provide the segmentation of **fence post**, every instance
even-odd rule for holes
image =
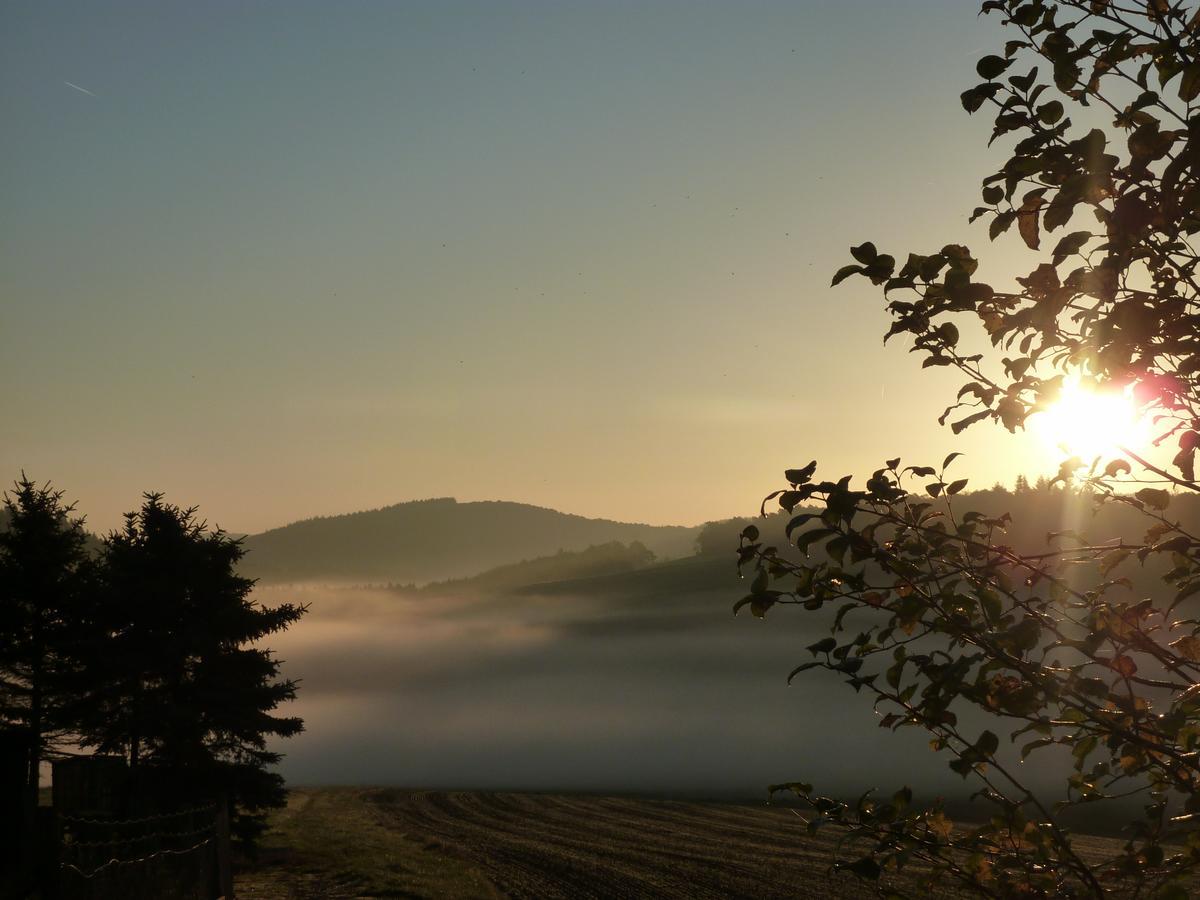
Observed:
[[[62,895],[61,860],[62,834],[61,821],[55,809],[40,807],[36,809],[36,827],[38,845],[37,864],[39,871],[40,888],[43,897],[57,899]]]
[[[23,896],[31,886],[34,870],[37,785],[28,785],[29,757],[32,743],[27,730],[0,728],[0,898],[15,898]]]
[[[228,900],[234,900],[234,893],[232,871],[229,798],[225,792],[217,797],[215,820],[216,861],[218,896]]]

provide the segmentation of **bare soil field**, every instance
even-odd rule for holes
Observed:
[[[848,874],[829,872],[833,836],[810,837],[793,811],[777,807],[584,796],[350,788],[293,790],[288,807],[275,817],[261,860],[244,866],[236,878],[237,897],[264,900],[367,897],[562,898],[771,898],[876,896],[872,889]]]
[[[259,860],[242,862],[234,878],[238,900],[303,900],[361,898],[488,898],[625,900],[629,898],[840,898],[879,897],[874,886],[830,869],[836,834],[809,836],[796,812],[779,806],[526,793],[454,792],[350,787],[292,789],[287,807],[274,815]],[[1120,840],[1076,835],[1076,845],[1085,856],[1101,859],[1119,849]],[[948,883],[942,891],[921,892],[922,897],[967,897]],[[905,880],[891,883],[907,895],[913,886]]]

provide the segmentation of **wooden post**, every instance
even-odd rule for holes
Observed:
[[[230,822],[230,812],[228,794],[218,794],[215,823],[216,860],[218,896],[227,900],[234,900],[234,891],[232,873]]]
[[[62,833],[61,822],[56,811],[52,808],[39,807],[34,810],[38,845],[38,865],[41,896],[53,900],[60,897],[62,893],[60,857],[61,859]]]
[[[30,889],[34,871],[37,786],[28,783],[28,770],[31,742],[27,731],[19,729],[2,729],[0,733],[0,898],[21,897]]]

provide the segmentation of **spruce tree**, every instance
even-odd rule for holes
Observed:
[[[83,744],[127,756],[134,773],[148,765],[186,772],[189,783],[226,790],[235,805],[234,834],[251,844],[263,828],[263,810],[284,804],[283,778],[269,769],[282,755],[266,746],[269,738],[294,736],[304,728],[301,719],[274,714],[279,705],[295,697],[296,682],[279,677],[280,662],[259,641],[299,620],[306,607],[289,604],[264,608],[250,598],[254,582],[237,574],[236,567],[244,552],[240,542],[196,519],[196,509],[173,506],[154,493],[146,494],[141,509],[127,514],[124,528],[105,537],[101,559],[99,619],[108,649],[98,666],[95,695],[82,726]]]
[[[0,532],[0,724],[25,731],[31,739],[26,784],[36,789],[41,763],[69,731],[72,723],[76,679],[80,671],[81,625],[86,619],[88,573],[90,568],[82,519],[72,518],[73,505],[63,504],[63,494],[46,483],[40,487],[22,473],[12,492],[4,495],[3,504],[8,526]]]

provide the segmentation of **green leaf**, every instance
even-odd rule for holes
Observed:
[[[1031,194],[1026,197],[1017,214],[1019,233],[1028,247],[1033,250],[1038,250],[1040,242],[1039,219],[1039,211],[1045,201],[1039,194]]]
[[[874,244],[870,242],[866,242],[857,246],[851,247],[851,255],[859,262],[866,266],[870,266],[875,262],[879,255]]]
[[[938,327],[937,332],[940,339],[949,347],[953,347],[957,345],[960,337],[958,328],[952,322],[944,322]]]
[[[1057,244],[1053,252],[1053,260],[1056,265],[1078,252],[1093,235],[1087,231],[1077,231],[1064,236]],[[1047,213],[1047,224],[1049,221],[1049,213]]]
[[[851,264],[844,266],[837,271],[832,279],[831,286],[836,286],[852,275],[861,273],[865,271],[863,266]]]
[[[965,779],[974,769],[974,765],[967,759],[956,758],[947,763],[951,769]]]
[[[954,434],[958,434],[966,428],[973,424],[991,416],[992,412],[989,408],[984,410],[974,413],[966,417],[951,424],[951,429]]]
[[[1155,552],[1162,552],[1185,553],[1194,545],[1191,539],[1185,536],[1180,536],[1169,540],[1158,543],[1151,548]]]
[[[1058,101],[1051,101],[1037,108],[1037,113],[1040,120],[1044,123],[1049,125],[1054,123],[1061,119],[1064,113],[1064,106]]]
[[[1102,575],[1106,575],[1126,559],[1130,556],[1131,551],[1127,549],[1117,549],[1105,554],[1101,560],[1099,565],[1099,569]]]
[[[1044,738],[1031,741],[1022,746],[1021,751],[1021,759],[1023,760],[1032,752],[1037,749],[1054,744],[1055,740]]]
[[[789,521],[785,529],[786,536],[790,539],[793,531],[800,526],[813,519],[821,517],[817,513],[804,513],[795,516]]]
[[[1200,63],[1194,61],[1184,68],[1179,87],[1179,95],[1182,100],[1189,103],[1200,94]]]
[[[964,109],[969,113],[973,113],[979,110],[984,102],[987,98],[988,94],[977,87],[962,92],[960,96],[960,102]]]
[[[807,553],[810,546],[817,541],[833,536],[837,533],[834,529],[828,528],[819,528],[805,533],[801,535],[796,539],[795,544],[800,551]]]
[[[750,607],[752,615],[760,619],[765,618],[765,613],[775,604],[775,595],[769,594],[761,594],[752,596]]]
[[[791,513],[797,504],[807,498],[804,492],[794,490],[781,493],[778,498],[778,504],[781,509]]]
[[[1080,66],[1069,57],[1064,55],[1054,59],[1053,70],[1055,85],[1062,93],[1067,93],[1073,90],[1082,73]]]
[[[804,484],[809,482],[817,467],[817,462],[814,460],[805,466],[799,469],[791,469],[785,470],[784,476],[790,484],[797,485]]]
[[[837,647],[837,640],[832,637],[827,637],[809,646],[806,648],[815,655],[822,653],[828,653]]]
[[[1006,231],[1012,224],[1016,220],[1017,212],[1013,210],[1007,210],[996,215],[993,219],[989,226],[989,238],[994,241],[998,236]]]
[[[1002,57],[994,55],[988,55],[979,60],[976,67],[976,70],[979,76],[990,81],[994,80],[1011,66],[1013,60],[1007,60]]]
[[[1061,191],[1048,206],[1043,217],[1043,223],[1047,231],[1053,231],[1069,222],[1080,199],[1074,198]]]
[[[989,621],[994,624],[999,621],[1003,613],[1003,605],[998,595],[994,592],[990,590],[980,590],[978,594],[981,605]]]
[[[1168,491],[1163,489],[1143,488],[1135,493],[1135,497],[1154,509],[1159,510],[1165,510],[1168,506],[1170,502],[1171,496]]]
[[[795,676],[804,671],[823,665],[822,661],[813,661],[804,663],[796,667],[787,675],[787,682],[790,684]]]
[[[968,483],[968,479],[961,479],[953,482],[947,487],[946,492],[949,495],[953,495],[958,493],[966,487]]]
[[[975,750],[984,755],[989,756],[995,753],[999,746],[999,740],[997,736],[989,730],[985,730],[981,735],[974,746]]]
[[[1116,459],[1109,462],[1105,468],[1105,475],[1108,477],[1115,477],[1122,473],[1128,474],[1131,470],[1130,464],[1125,459]]]

